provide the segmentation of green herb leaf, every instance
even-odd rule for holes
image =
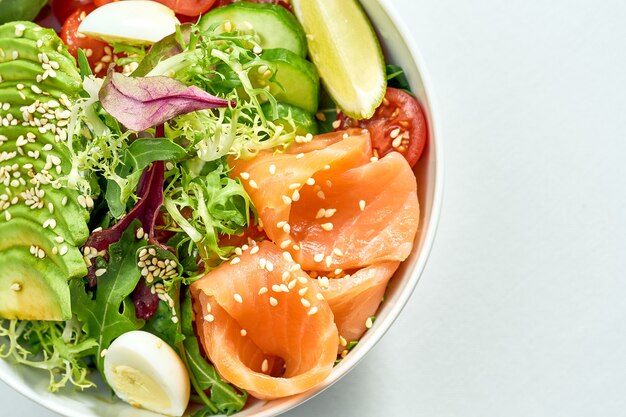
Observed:
[[[141,138],[132,142],[128,149],[129,153],[134,159],[134,166],[135,170],[142,171],[151,163],[158,160],[167,161],[173,161],[181,159],[187,155],[187,151],[177,144],[165,138]]]
[[[84,283],[80,280],[71,280],[70,285],[73,311],[84,324],[85,333],[96,340],[98,344],[95,359],[98,368],[103,374],[103,358],[101,354],[103,350],[108,348],[113,340],[124,333],[142,328],[145,322],[136,318],[134,305],[129,296],[136,286],[141,276],[137,263],[137,251],[145,245],[146,241],[135,237],[135,230],[142,225],[136,219],[126,230],[119,241],[109,247],[110,260],[106,267],[106,272],[98,278],[98,283],[94,300],[86,291]]]
[[[37,15],[43,7],[47,4],[48,0],[0,0],[0,24],[12,21],[26,20],[30,21],[34,20]]]
[[[88,76],[92,75],[92,71],[89,64],[87,57],[82,48],[78,48],[77,53],[77,60],[81,77],[81,79],[83,79],[87,76]]]
[[[403,69],[399,66],[391,64],[386,66],[386,70],[388,83],[388,87],[398,88],[412,94],[411,88]]]

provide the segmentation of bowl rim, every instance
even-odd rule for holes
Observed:
[[[310,400],[340,380],[354,368],[364,358],[389,330],[404,308],[413,294],[423,272],[433,247],[437,229],[439,225],[443,201],[444,177],[444,165],[443,146],[439,121],[439,107],[433,91],[431,79],[423,58],[412,35],[404,19],[392,0],[373,0],[378,2],[383,10],[394,24],[403,41],[405,42],[411,58],[416,65],[421,79],[424,93],[427,102],[429,127],[432,134],[429,138],[429,146],[434,154],[434,176],[432,205],[427,229],[418,258],[410,271],[406,288],[398,295],[398,299],[390,308],[382,322],[377,322],[377,329],[361,348],[354,351],[343,360],[340,367],[336,367],[330,377],[317,387],[312,390],[299,395],[281,405],[278,410],[274,409],[259,412],[255,417],[268,417],[282,414]],[[21,395],[51,411],[63,415],[80,417],[75,410],[71,409],[59,402],[51,402],[31,389],[14,375],[0,372],[0,380]]]

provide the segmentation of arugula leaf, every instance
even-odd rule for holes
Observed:
[[[81,78],[82,79],[83,79],[88,76],[92,75],[92,71],[85,53],[82,48],[78,48],[77,53],[77,62],[79,67]]]
[[[16,21],[25,20],[32,21],[43,7],[47,4],[47,0],[0,0],[0,24],[12,21]]]
[[[110,260],[107,265],[106,272],[98,278],[98,285],[96,289],[95,299],[87,292],[83,280],[71,280],[70,285],[73,311],[84,324],[84,330],[87,335],[95,339],[98,345],[95,355],[96,366],[104,376],[102,351],[108,348],[113,340],[122,334],[129,331],[141,329],[145,322],[136,318],[134,305],[129,297],[141,277],[137,262],[137,251],[145,245],[145,239],[136,239],[135,230],[142,225],[137,219],[130,224],[123,233],[119,241],[109,247]]]
[[[411,94],[412,94],[411,88],[403,69],[399,66],[391,64],[386,66],[386,70],[388,83],[388,87],[391,87],[401,89]]]
[[[151,163],[158,160],[167,161],[173,161],[181,159],[187,155],[187,151],[179,145],[166,138],[141,138],[132,142],[128,149],[128,151],[133,158],[134,168],[136,170],[141,171]]]

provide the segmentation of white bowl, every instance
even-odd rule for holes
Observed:
[[[438,121],[436,109],[422,59],[398,11],[394,9],[391,0],[361,0],[362,5],[372,21],[384,46],[387,62],[399,65],[404,69],[412,89],[424,107],[429,124],[429,141],[423,156],[414,169],[417,177],[421,216],[421,222],[412,255],[405,261],[391,282],[384,304],[379,311],[374,325],[345,359],[335,368],[327,380],[311,391],[285,399],[270,401],[252,401],[237,417],[268,417],[283,413],[305,402],[333,384],[350,371],[372,348],[383,336],[400,313],[413,291],[424,268],[433,243],[441,206],[443,185],[442,170],[442,155],[437,125]],[[17,391],[36,402],[60,414],[73,417],[159,417],[157,414],[133,408],[113,398],[103,382],[99,382],[99,389],[83,392],[67,389],[55,394],[47,392],[48,376],[36,370],[0,360],[0,379]]]

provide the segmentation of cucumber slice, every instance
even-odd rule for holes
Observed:
[[[277,118],[273,119],[271,114],[272,108],[270,103],[265,103],[262,107],[262,109],[267,118],[282,126],[287,130],[290,131],[295,128],[295,135],[303,136],[309,133],[314,135],[318,133],[318,128],[317,123],[313,115],[297,107],[282,103],[277,103],[276,109],[277,113]]]
[[[262,53],[261,57],[265,64],[258,67],[250,72],[251,81],[255,87],[268,88],[277,101],[299,107],[310,113],[316,112],[318,107],[319,93],[319,77],[313,64],[290,51],[285,49],[267,49]]]
[[[309,55],[316,67],[327,91],[342,111],[352,118],[363,119],[371,117],[382,101],[386,90],[385,66],[381,48],[376,35],[366,15],[356,0],[292,0],[294,11],[307,34]]]
[[[301,57],[305,57],[307,50],[305,34],[300,24],[294,16],[282,7],[274,4],[260,4],[245,2],[238,2],[222,7],[216,8],[201,17],[199,25],[202,30],[207,30],[213,27],[219,33],[235,30],[246,32],[254,31],[258,37],[260,46],[265,49],[281,48],[289,50]]]

